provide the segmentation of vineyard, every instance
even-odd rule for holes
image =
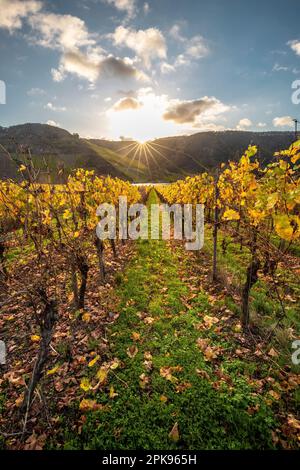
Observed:
[[[0,181],[0,317],[1,337],[7,348],[6,364],[1,365],[0,392],[0,446],[6,449],[297,449],[300,443],[299,388],[299,354],[293,346],[300,335],[300,140],[286,150],[278,152],[267,166],[261,166],[256,146],[249,147],[239,161],[222,164],[215,172],[196,175],[168,185],[138,187],[117,178],[95,176],[93,171],[78,169],[62,185],[42,184],[29,152],[19,165],[21,181]],[[182,240],[101,240],[96,236],[97,208],[102,203],[118,205],[120,196],[126,196],[129,204],[146,203],[150,211],[153,203],[205,205],[205,243],[201,251],[186,251]]]

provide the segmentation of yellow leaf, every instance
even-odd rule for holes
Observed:
[[[177,383],[178,382],[178,378],[172,375],[174,371],[175,372],[179,372],[182,371],[182,367],[180,366],[177,366],[173,367],[164,367],[160,368],[160,375],[167,380],[173,383]]]
[[[99,384],[102,384],[106,382],[108,374],[108,372],[107,368],[103,366],[103,367],[100,368],[97,373],[97,377],[99,380]]]
[[[21,172],[24,172],[26,169],[26,167],[23,163],[19,168],[20,173]]]
[[[31,337],[31,341],[34,342],[40,342],[41,338],[39,335],[32,335]]]
[[[240,218],[240,216],[238,212],[234,210],[230,209],[228,209],[224,212],[223,217],[226,220],[239,220]]]
[[[114,388],[112,385],[110,388],[109,398],[112,399],[116,397],[117,395],[118,397],[118,393],[115,393]]]
[[[57,366],[56,366],[53,368],[47,371],[46,375],[48,376],[51,375],[55,374],[58,370],[59,368],[58,364]]]
[[[110,364],[109,366],[111,370],[113,370],[117,369],[120,365],[120,363],[118,359],[116,357]]]
[[[15,406],[19,408],[22,404],[24,400],[24,394],[22,394],[16,399],[15,404]]]
[[[271,395],[274,400],[278,400],[280,399],[280,395],[276,392],[274,390],[270,390],[272,391],[269,391],[269,395]]]
[[[278,215],[274,216],[275,226],[276,233],[283,239],[289,241],[293,238],[294,229],[291,224],[288,215],[284,214],[280,215]]]
[[[291,158],[291,161],[294,165],[300,158],[300,153],[295,155]]]
[[[277,193],[272,193],[272,194],[268,196],[267,201],[267,209],[273,209],[274,207],[277,203],[279,199],[279,194]]]
[[[82,320],[87,323],[89,322],[91,318],[91,314],[87,313],[84,313],[82,316]]]
[[[141,336],[139,333],[135,332],[133,332],[131,336],[132,340],[135,341],[139,341]]]
[[[169,400],[168,399],[165,395],[161,395],[160,397],[160,401],[163,403],[165,403]]]
[[[209,328],[210,328],[215,324],[219,322],[219,319],[215,317],[210,317],[212,316],[205,315],[203,319],[204,322],[206,327]]]
[[[218,348],[214,347],[212,347],[208,346],[204,352],[203,351],[205,361],[211,361],[215,359],[216,359],[220,352]]]
[[[97,355],[93,358],[95,359],[93,359],[88,363],[88,367],[93,367],[100,358],[100,357],[101,356]]]
[[[92,388],[90,383],[89,379],[85,377],[85,378],[82,379],[80,384],[80,388],[86,392]]]
[[[80,402],[79,409],[84,412],[91,411],[96,411],[105,409],[105,406],[97,403],[95,400],[85,399],[84,399]]]

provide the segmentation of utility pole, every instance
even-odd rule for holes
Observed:
[[[214,190],[215,196],[214,194],[215,198],[214,205],[215,203],[214,214],[213,235],[213,267],[212,278],[215,283],[217,280],[217,243],[218,239],[219,217],[219,209],[218,205],[219,193],[219,185],[218,187],[219,179],[219,168],[217,168],[217,171],[215,177]]]
[[[298,129],[297,127],[300,122],[295,118],[296,119],[293,119],[294,124],[295,122],[295,141],[299,140],[298,139]]]

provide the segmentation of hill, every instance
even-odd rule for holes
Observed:
[[[41,180],[49,178],[44,170],[47,166],[51,173],[51,180],[59,183],[58,169],[63,169],[64,178],[73,168],[80,167],[95,170],[96,174],[110,175],[137,182],[158,181],[173,181],[184,176],[212,169],[220,163],[231,159],[235,160],[251,144],[257,145],[259,149],[259,158],[266,164],[271,158],[274,152],[288,147],[294,139],[294,134],[290,132],[251,132],[241,131],[203,132],[187,136],[166,137],[140,144],[134,141],[112,141],[101,139],[83,139],[78,136],[60,128],[42,124],[25,124],[6,128],[0,127],[0,143],[13,157],[22,159],[22,151],[29,146],[37,167],[42,167]],[[0,178],[18,178],[16,165],[9,159],[7,152],[0,148]]]

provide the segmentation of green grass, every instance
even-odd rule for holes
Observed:
[[[228,275],[230,280],[230,284],[238,290],[240,290],[246,279],[246,271],[250,258],[250,254],[247,247],[241,247],[228,236],[220,231],[218,237],[218,266],[220,271]],[[282,308],[273,284],[268,282],[264,279],[260,278],[251,291],[251,296],[250,313],[258,319],[259,323],[267,327],[272,326],[277,319],[282,313]],[[281,291],[286,309],[286,315],[282,323],[286,328],[293,327],[298,333],[300,330],[300,306],[295,302],[289,302]],[[284,279],[286,285],[292,298],[297,299],[300,295],[299,276],[294,273],[290,270],[280,267],[276,270],[279,278]],[[206,230],[205,237],[205,244],[204,248],[209,255],[212,256],[212,230]],[[224,238],[231,241],[228,246],[225,254],[222,252],[221,245]]]
[[[271,430],[277,426],[271,407],[266,405],[264,397],[254,393],[248,379],[256,370],[252,363],[230,358],[229,353],[232,347],[225,336],[216,334],[213,330],[198,330],[194,327],[201,322],[204,315],[212,313],[212,308],[207,294],[201,289],[192,301],[191,309],[187,309],[182,301],[189,291],[189,283],[182,280],[179,275],[180,263],[188,263],[188,259],[179,248],[174,253],[163,240],[153,241],[138,241],[136,254],[124,274],[117,291],[120,317],[107,333],[110,343],[110,358],[116,357],[122,362],[122,366],[109,375],[109,381],[105,388],[95,393],[87,392],[84,396],[107,406],[107,410],[88,413],[80,436],[73,434],[65,421],[65,431],[61,440],[65,449],[231,449],[273,449]],[[210,339],[212,345],[222,347],[225,354],[219,367],[229,375],[233,384],[231,388],[225,381],[219,389],[212,387],[216,377],[213,363],[205,362],[203,354],[197,346],[196,341],[199,336]],[[169,366],[183,368],[171,374],[177,378],[176,384],[161,376],[160,368]],[[144,365],[144,352],[151,352],[154,369],[147,371]],[[175,423],[178,423],[180,437],[177,443],[168,436]],[[134,358],[128,357],[126,350],[135,344],[139,350]],[[141,374],[149,376],[149,383],[145,388],[141,387]],[[111,385],[118,395],[113,399],[108,398]],[[149,203],[157,201],[156,193],[151,191],[149,197]],[[144,323],[143,314],[153,318],[153,324]],[[132,338],[133,331],[140,335],[140,341],[134,342]],[[248,408],[258,405],[259,410],[251,415]],[[205,377],[198,374],[195,369],[204,371]],[[177,391],[176,386],[183,386],[183,391]],[[166,397],[167,401],[163,402],[161,397]]]

